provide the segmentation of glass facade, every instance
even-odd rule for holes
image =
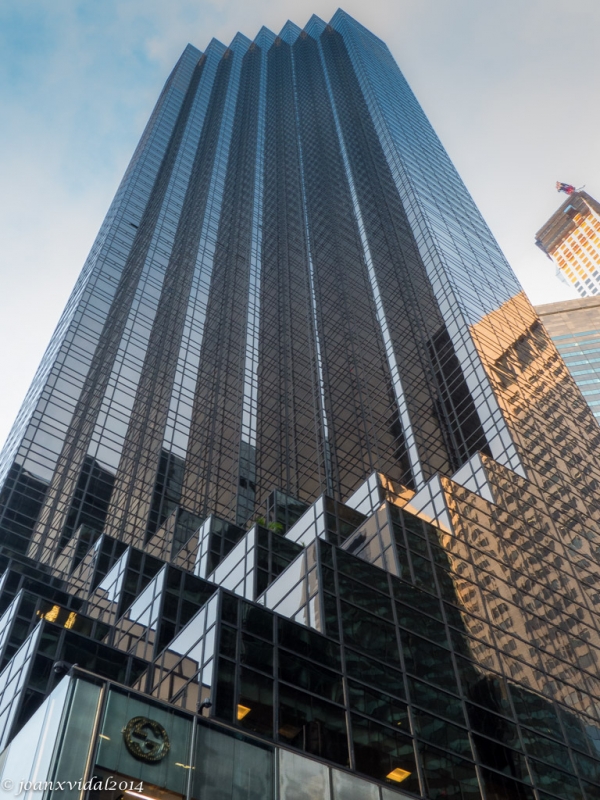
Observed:
[[[565,301],[536,307],[537,312],[552,340],[596,418],[600,420],[600,301],[596,298],[585,298],[580,300]]]
[[[188,800],[597,800],[600,796],[600,470],[596,457],[600,428],[575,383],[579,359],[593,366],[593,325],[577,343],[543,328],[384,43],[340,10],[328,24],[314,16],[302,30],[289,22],[278,35],[263,28],[253,41],[238,33],[229,46],[213,40],[203,53],[188,45],[165,86],[0,458],[0,781],[92,781],[81,788],[31,790],[36,798]]]

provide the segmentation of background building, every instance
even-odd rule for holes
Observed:
[[[596,418],[600,420],[600,299],[591,297],[579,300],[573,300],[537,306],[536,310],[554,343],[565,362]]]
[[[582,297],[599,294],[600,290],[600,204],[584,191],[574,191],[542,228],[536,233],[536,243],[556,264],[558,273],[565,281],[574,286]]]
[[[120,798],[122,782],[143,780],[145,798],[333,800],[449,797],[464,800],[594,800],[600,790],[599,588],[600,515],[597,423],[384,44],[340,10],[328,24],[313,16],[303,30],[288,22],[278,36],[263,28],[253,42],[239,33],[228,48],[214,40],[203,54],[189,45],[166,83],[2,454],[0,632],[0,782],[27,770],[39,780],[116,775],[116,788],[91,788],[89,797]]]

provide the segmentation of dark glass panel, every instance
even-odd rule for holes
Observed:
[[[221,614],[223,620],[237,626],[238,622],[238,599],[224,592],[221,597]]]
[[[440,620],[443,619],[441,611],[440,603],[437,597],[422,590],[409,583],[400,579],[395,576],[390,576],[392,582],[393,592],[396,599],[421,611]]]
[[[553,704],[546,699],[520,686],[510,683],[510,691],[518,720],[523,724],[537,729],[541,732],[562,739],[562,732],[556,709]]]
[[[335,552],[338,571],[356,580],[361,581],[368,586],[389,596],[389,589],[388,580],[386,572],[363,561],[357,557],[350,555],[337,548]]]
[[[539,788],[555,794],[565,800],[584,800],[582,792],[577,778],[573,775],[551,768],[546,764],[542,764],[534,759],[530,759],[529,762],[533,774],[535,785]]]
[[[600,760],[593,759],[578,752],[574,752],[573,755],[576,767],[579,774],[582,778],[598,785],[598,793],[600,797]]]
[[[375,722],[353,714],[351,718],[354,754],[357,771],[401,789],[418,793],[419,787],[412,739],[404,734],[385,727]]]
[[[448,694],[428,684],[422,682],[408,676],[409,688],[412,702],[417,705],[421,706],[434,713],[442,715],[449,719],[462,725],[466,724],[462,701],[457,697]]]
[[[482,708],[467,703],[467,711],[471,727],[479,733],[515,748],[521,749],[520,742],[516,725],[505,718]]]
[[[346,668],[348,675],[356,679],[379,688],[384,688],[398,697],[405,698],[405,691],[402,673],[390,668],[388,665],[374,660],[365,655],[357,653],[349,648],[345,649]]]
[[[243,667],[240,671],[240,688],[236,716],[239,725],[258,734],[272,738],[273,734],[273,681],[266,677]]]
[[[398,647],[395,627],[342,601],[341,607],[344,636],[344,641],[353,647],[371,654],[395,666],[400,666]]]
[[[281,652],[279,662],[279,675],[280,679],[299,687],[320,695],[326,699],[343,704],[343,690],[341,676],[314,664],[286,653]]]
[[[480,800],[481,795],[474,764],[444,752],[426,744],[419,743],[419,751],[422,762],[427,796],[433,800],[439,800],[446,797],[456,797],[462,800]]]
[[[237,631],[224,624],[222,624],[220,632],[220,652],[221,654],[230,658],[235,659],[236,655],[236,651]]]
[[[85,456],[83,465],[67,516],[59,546],[63,547],[82,524],[99,533],[103,529],[107,514],[115,478],[114,473],[104,469],[93,457]]]
[[[521,732],[526,752],[530,755],[563,769],[571,770],[572,768],[569,752],[566,746],[521,726]]]
[[[345,713],[343,709],[307,694],[280,684],[279,691],[279,727],[278,734],[280,739],[292,746],[343,765],[348,765],[348,749]]]
[[[421,711],[415,710],[414,719],[415,717],[416,734],[421,739],[445,749],[453,751],[468,758],[473,757],[467,731],[444,720]]]
[[[10,469],[0,496],[0,529],[3,549],[9,552],[26,553],[28,548],[30,539],[38,516],[43,505],[48,487],[46,482],[40,480],[15,462]]]
[[[392,726],[399,728],[404,732],[409,732],[408,714],[406,704],[389,695],[374,690],[349,680],[348,685],[348,694],[350,707],[360,713]],[[386,682],[386,688],[390,688]]]
[[[458,693],[453,664],[448,651],[426,640],[402,630],[401,634],[406,670],[411,673],[450,691]]]
[[[274,795],[274,757],[273,750],[253,739],[249,740],[238,732],[234,734],[199,724],[197,731],[195,767],[192,794],[193,800],[222,800],[226,798],[234,800],[271,800]]]
[[[232,722],[234,718],[235,675],[235,664],[220,657],[218,664],[218,670],[216,694],[216,703],[215,710],[216,716],[228,722]]]
[[[481,772],[486,795],[486,800],[535,800],[535,795],[533,789],[503,774],[497,773],[482,767]]]
[[[389,597],[378,592],[340,573],[338,573],[338,582],[340,595],[365,610],[389,621],[393,621],[391,603]]]
[[[339,668],[339,645],[314,631],[279,617],[278,624],[279,645],[306,657],[330,667]]]
[[[528,773],[524,756],[519,752],[482,736],[478,734],[473,734],[473,740],[476,753],[479,762],[498,771],[517,779],[529,782]]]
[[[418,633],[429,638],[438,644],[449,648],[445,626],[440,622],[422,613],[411,607],[396,602],[396,611],[398,624],[412,632]]]
[[[273,668],[273,645],[242,632],[240,655],[240,662],[246,665],[270,674],[272,674]]]

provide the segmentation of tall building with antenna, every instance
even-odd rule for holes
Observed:
[[[581,297],[588,297],[600,293],[600,204],[586,192],[569,187],[572,191],[568,194],[568,198],[536,234],[536,243],[556,264],[558,276],[568,284],[574,286]]]
[[[188,45],[164,87],[0,458],[0,785],[5,793],[43,781],[45,798],[177,800],[439,800],[595,800],[600,794],[600,478],[598,425],[384,43],[341,10],[327,23],[313,16],[303,30],[289,21],[278,36],[264,27],[253,41],[238,33],[229,46],[213,40],[203,53]]]

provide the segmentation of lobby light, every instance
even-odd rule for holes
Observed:
[[[396,782],[401,782],[411,775],[411,772],[405,770],[400,768],[396,768],[386,775],[387,778]]]

